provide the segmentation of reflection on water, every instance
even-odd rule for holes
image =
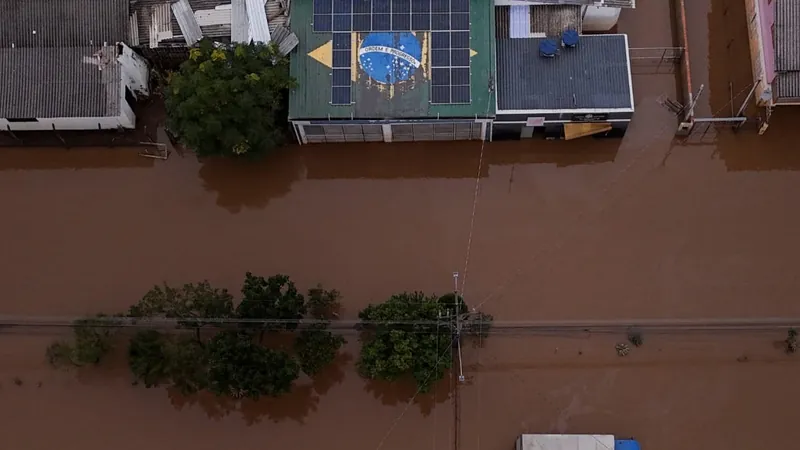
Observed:
[[[800,109],[788,107],[778,108],[774,112],[770,121],[770,125],[765,134],[759,136],[754,130],[756,124],[752,124],[740,132],[733,132],[727,129],[721,129],[716,132],[717,138],[715,145],[716,151],[724,162],[728,171],[743,171],[800,170],[800,152],[798,148],[797,125],[800,121]]]
[[[198,174],[203,183],[204,188],[208,191],[216,193],[216,204],[232,213],[238,213],[245,209],[257,209],[264,208],[271,199],[279,198],[290,192],[292,184],[302,176],[302,165],[298,154],[291,147],[257,160],[237,160],[225,158],[210,158],[203,162]]]
[[[149,168],[154,166],[156,160],[139,156],[140,148],[81,148],[70,150],[51,148],[0,148],[0,171],[9,170],[72,170],[95,169]]]
[[[430,415],[436,405],[450,400],[454,383],[452,382],[453,375],[451,371],[447,371],[443,379],[433,385],[429,393],[420,393],[416,385],[413,381],[404,379],[396,382],[389,382],[369,380],[365,382],[365,391],[371,394],[373,398],[380,401],[382,405],[391,406],[406,405],[410,402],[419,408],[424,417]]]
[[[332,364],[312,379],[295,385],[290,393],[277,398],[263,398],[256,401],[249,399],[237,401],[229,397],[218,396],[205,392],[188,396],[181,394],[177,389],[167,389],[168,396],[173,407],[180,411],[188,407],[197,407],[203,410],[208,417],[218,421],[234,413],[238,413],[248,426],[260,423],[264,417],[275,423],[287,420],[305,424],[306,417],[316,411],[321,398],[332,388],[344,380],[346,367],[351,366],[352,356],[348,353],[340,353]]]
[[[308,179],[432,179],[475,178],[480,157],[480,142],[451,143],[435,142],[421,142],[416,144],[366,145],[343,145],[305,146],[298,149],[306,166]],[[486,143],[484,161],[480,176],[488,177],[491,167],[520,164],[552,164],[558,167],[613,162],[622,141],[618,139],[591,139],[581,142],[561,142],[533,139],[520,142],[508,141]]]

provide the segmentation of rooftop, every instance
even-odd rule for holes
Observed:
[[[558,36],[567,29],[581,30],[582,24],[581,5],[507,5],[496,7],[495,33],[498,39],[552,36]]]
[[[633,110],[633,100],[627,37],[623,35],[582,35],[577,49],[561,49],[555,58],[546,58],[539,56],[539,44],[542,38],[497,39],[498,113],[505,111],[571,111],[585,109],[620,109]]]
[[[774,30],[775,52],[775,67],[777,74],[775,83],[776,87],[776,95],[778,99],[785,98],[795,99],[800,97],[800,3],[796,0],[775,0],[775,25]]]
[[[120,83],[121,79],[115,44],[127,40],[128,22],[128,0],[0,0],[0,72],[0,118],[115,117],[119,112]]]
[[[105,43],[111,44],[127,41],[128,21],[128,0],[0,0],[0,48],[21,47],[72,47],[101,46]]]
[[[300,86],[290,94],[290,118],[295,119],[383,119],[494,116],[494,101],[489,90],[489,80],[492,69],[492,25],[494,18],[494,3],[484,0],[408,0],[392,3],[388,0],[358,0],[354,2],[294,0],[292,4],[292,28],[299,38],[299,45],[291,60],[291,71]]]
[[[601,6],[621,8],[635,8],[636,0],[494,0],[495,5],[525,4],[525,3],[533,5],[586,5]]]
[[[184,47],[192,44],[201,37],[210,38],[220,42],[246,41],[250,38],[257,40],[265,40],[267,34],[263,27],[264,20],[268,20],[270,31],[275,32],[276,28],[286,26],[288,22],[288,13],[287,2],[280,0],[130,0],[131,12],[130,22],[132,45],[152,48],[163,47]],[[264,4],[264,14],[247,6],[251,4]]]
[[[42,48],[0,48],[0,79],[4,80],[0,85],[0,118],[106,117],[119,115],[119,106],[121,76],[114,46],[102,47]]]
[[[518,447],[522,450],[607,450],[615,448],[615,439],[613,435],[588,435],[566,434],[524,434],[519,437],[519,443]]]

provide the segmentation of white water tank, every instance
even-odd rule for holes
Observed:
[[[582,7],[583,21],[583,32],[603,32],[611,30],[616,25],[618,21],[621,9],[609,7],[587,6],[586,5]]]

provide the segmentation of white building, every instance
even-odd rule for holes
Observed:
[[[148,94],[148,69],[145,61],[124,44],[129,29],[128,0],[0,0],[0,30],[0,100],[0,130],[15,131],[58,130],[85,130],[135,128],[135,117],[132,106],[137,96]]]

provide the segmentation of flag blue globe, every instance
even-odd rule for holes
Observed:
[[[375,81],[382,84],[392,84],[409,80],[421,65],[422,51],[421,43],[414,34],[407,32],[401,33],[371,33],[364,38],[358,51],[359,62],[363,71]]]

